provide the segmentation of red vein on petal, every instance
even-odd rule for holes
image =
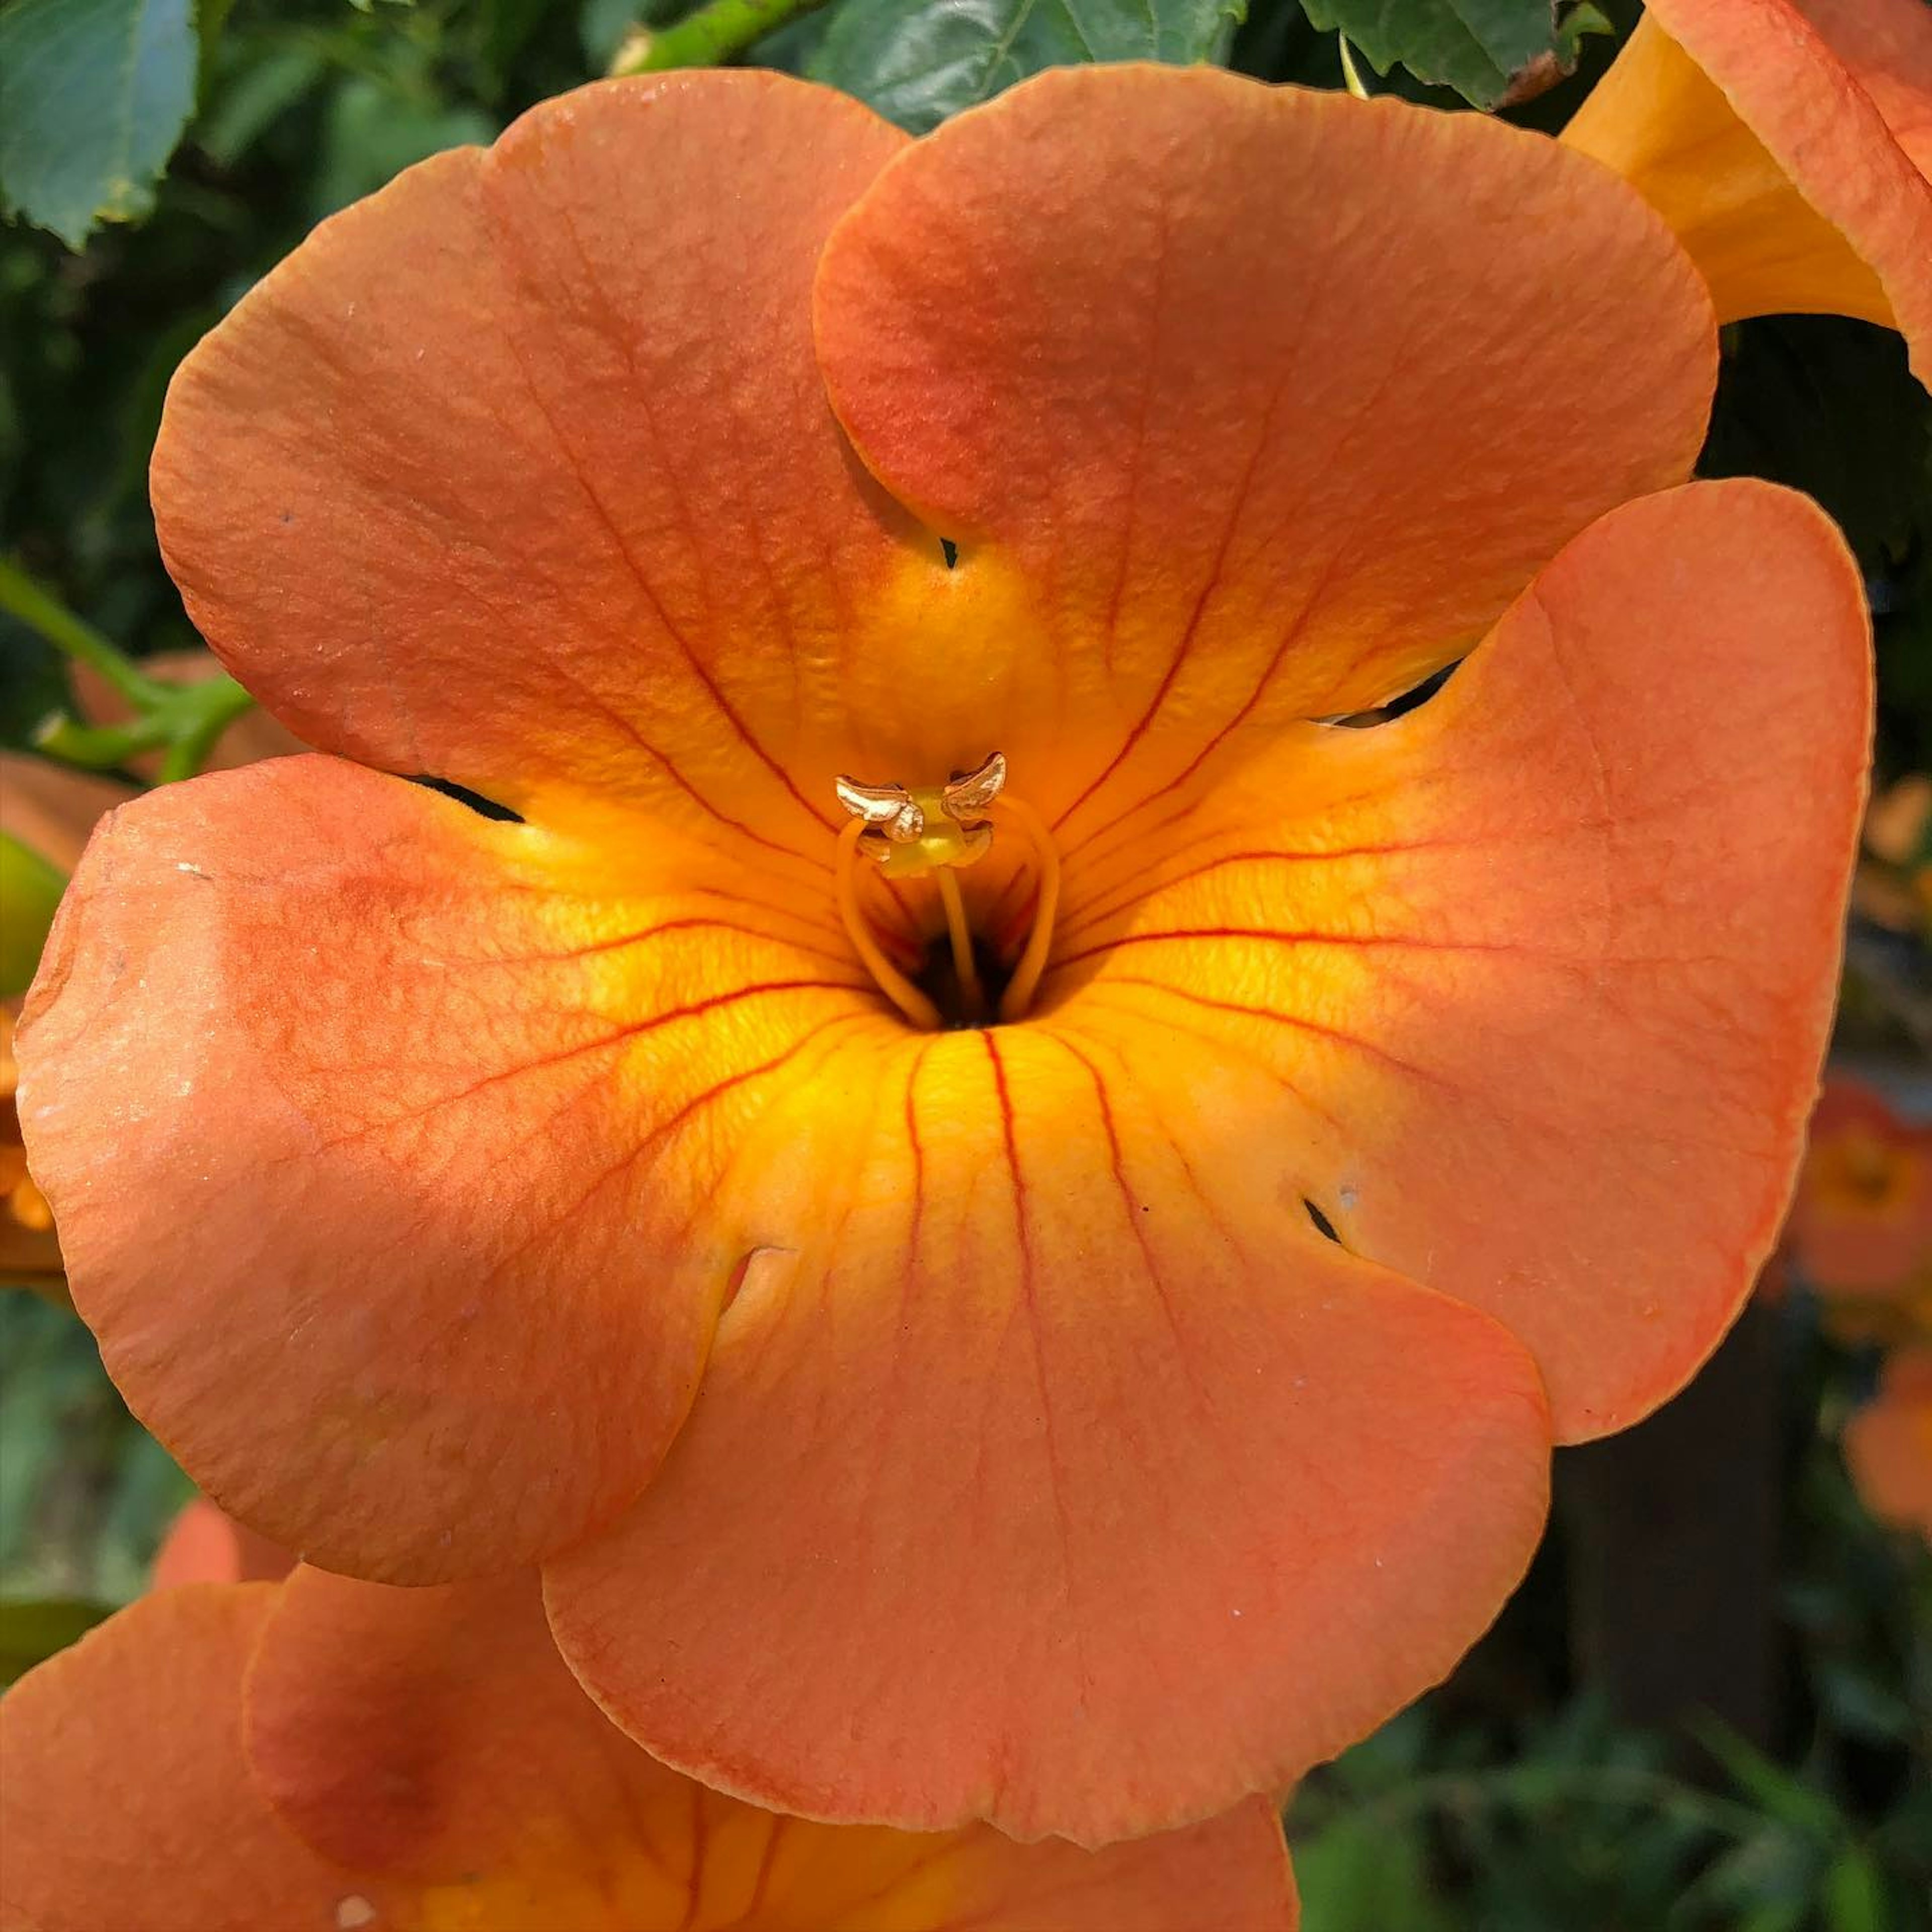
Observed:
[[[1494,953],[1542,958],[1561,958],[1560,955],[1517,944],[1429,940],[1413,935],[1350,934],[1326,931],[1231,926],[1205,926],[1131,934],[1084,949],[1055,961],[1048,972],[1056,974],[1068,966],[1132,946],[1189,940],[1249,940],[1265,943],[1374,949],[1388,948],[1448,953]]]
[[[548,430],[557,450],[646,605],[710,698],[716,711],[732,729],[746,749],[764,764],[810,818],[826,829],[833,829],[833,820],[808,802],[794,781],[748,728],[703,664],[696,651],[673,621],[568,438],[564,434],[533,379],[514,329],[505,332],[504,340],[518,368],[530,401]],[[664,762],[620,712],[610,711],[639,745]],[[799,856],[805,856],[742,826],[735,827],[758,842]],[[720,822],[732,823],[693,792]],[[508,278],[499,258],[498,268],[507,285]],[[672,486],[673,496],[681,502],[681,494]]]
[[[849,955],[745,922],[706,916],[694,915],[561,950],[509,955],[484,954],[444,956],[440,963],[471,967],[510,967],[571,962],[640,945],[666,934],[694,931],[732,932],[765,941],[770,944],[842,964],[849,963]]]
[[[862,982],[796,979],[754,983],[663,1012],[640,1022],[628,1023],[606,1034],[485,1075],[465,1087],[423,1105],[354,1129],[346,1134],[319,1143],[311,1152],[329,1151],[370,1134],[416,1120],[472,1097],[492,1087],[534,1072],[548,1070],[578,1058],[616,1046],[678,1021],[698,1017],[752,998],[786,992],[824,991],[864,993],[870,988]]]
[[[1346,1130],[1343,1121],[1274,1066],[1257,1062],[1226,1039],[1201,1028],[1188,1026],[1171,1018],[1156,1019],[1144,1009],[1120,1000],[1108,1000],[1089,994],[1082,1001],[1082,1012],[1094,1010],[1115,1013],[1138,1028],[1160,1028],[1197,1042],[1219,1055],[1272,1082],[1294,1100],[1339,1130]],[[1096,1040],[1106,1048],[1126,1068],[1130,1064],[1118,1042],[1107,1032],[1081,1025],[1064,1014],[1055,1017],[1055,1029]],[[1108,981],[1109,988],[1124,983],[1144,984],[1156,990],[1180,992],[1160,982]]]
[[[1318,849],[1244,849],[1226,854],[1176,874],[1157,877],[1105,906],[1084,907],[1062,926],[1062,932],[1096,925],[1130,910],[1158,893],[1168,892],[1236,864],[1275,862],[1294,864],[1312,864],[1391,856],[1445,846],[1460,847],[1468,841],[1440,839]],[[1211,842],[1219,833],[1211,833],[1194,846],[1173,856],[1178,858]]]
[[[1062,1576],[1069,1634],[1073,1643],[1083,1705],[1091,1681],[1073,1588],[1071,1519],[1066,1504],[1064,1472],[1058,1445],[1040,1322],[1036,1264],[1028,1211],[1028,1186],[1018,1150],[1016,1123],[1004,1060],[993,1030],[979,1034],[992,1066],[1012,1188],[1016,1232],[1019,1252],[1019,1290],[1032,1342],[1035,1382],[1040,1404],[1042,1433],[1062,1547]]]
[[[1360,1036],[1275,1008],[1214,998],[1171,982],[1136,976],[1119,976],[1109,983],[1140,987],[1181,999],[1199,1008],[1276,1024],[1354,1049],[1425,1082],[1455,1093],[1463,1090],[1444,1076],[1402,1058]]]
[[[720,1932],[730,1932],[730,1928],[742,1928],[752,1923],[762,1909],[776,1867],[778,1855],[788,1820],[782,1814],[769,1814],[769,1828],[750,1894],[743,1909],[724,1927],[720,1927]]]
[[[508,1264],[538,1241],[575,1218],[612,1180],[634,1167],[646,1154],[693,1117],[740,1086],[778,1071],[829,1029],[866,1016],[848,1014],[835,1016],[818,1024],[769,1060],[728,1076],[692,1098],[598,1174],[590,1185],[570,1206],[493,1262],[484,1280],[495,1280]]]

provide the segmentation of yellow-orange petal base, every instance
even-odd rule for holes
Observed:
[[[1766,485],[1681,485],[1703,435],[1716,352],[1706,288],[1654,212],[1591,160],[1507,126],[1185,70],[1132,68],[1050,74],[914,144],[848,100],[771,74],[701,74],[598,86],[533,110],[490,150],[442,155],[322,227],[190,356],[171,392],[153,475],[162,545],[196,620],[230,667],[322,752],[170,788],[116,815],[77,875],[22,1029],[23,1117],[86,1316],[128,1399],[222,1507],[331,1570],[426,1586],[536,1563],[563,1653],[614,1719],[679,1769],[776,1810],[936,1831],[976,1819],[1095,1844],[1212,1816],[1341,1748],[1450,1668],[1521,1575],[1542,1528],[1550,1445],[1624,1426],[1682,1385],[1736,1312],[1781,1216],[1817,1074],[1863,793],[1870,641],[1852,560],[1814,506]],[[1015,970],[1048,868],[1014,824],[1043,826],[1059,885],[1044,975],[1012,1024],[922,1030],[886,1000],[841,915],[838,779],[935,791],[999,752],[1015,801],[956,884],[989,986]],[[952,954],[942,894],[868,865],[856,901],[884,956],[942,994]],[[158,1190],[188,1206],[163,1274],[140,1230]],[[1352,718],[1462,661],[1430,701],[1368,729]],[[443,779],[514,814],[486,816],[411,777]]]
[[[1196,1828],[1094,1854],[1054,1843],[1021,1846],[982,1826],[938,1837],[816,1825],[740,1805],[657,1766],[600,1717],[556,1656],[530,1578],[406,1592],[298,1568],[280,1585],[187,1583],[141,1601],[27,1676],[0,1704],[0,1921],[14,1932],[1168,1932],[1185,1923],[1231,1932],[1293,1932],[1296,1907],[1278,1820],[1262,1801]]]
[[[1562,138],[1622,172],[1660,211],[1708,278],[1721,320],[1790,311],[1843,314],[1901,330],[1921,381],[1932,383],[1932,10],[1922,0],[1652,0],[1623,53],[1574,117]]]

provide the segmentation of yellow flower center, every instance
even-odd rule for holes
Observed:
[[[1004,1024],[1018,1020],[1029,1010],[1051,944],[1059,892],[1059,863],[1048,829],[1037,812],[1005,791],[1006,760],[996,751],[973,772],[956,772],[935,787],[866,783],[842,776],[834,782],[838,799],[853,817],[839,838],[836,880],[838,908],[853,946],[879,987],[915,1026],[937,1030],[950,1023],[940,1004],[893,964],[874,934],[860,903],[856,866],[861,854],[876,862],[889,880],[932,877],[945,913],[958,1024],[985,1024],[988,1005],[974,943],[955,872],[977,862],[992,848],[996,826],[981,814],[996,809],[1012,819],[1031,845],[1036,877],[1035,910],[1031,928],[999,995],[997,1018]]]

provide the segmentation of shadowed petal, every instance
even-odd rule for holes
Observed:
[[[1566,128],[1564,140],[1622,172],[1667,219],[1708,280],[1720,320],[1792,310],[1844,314],[1900,329],[1922,380],[1932,381],[1932,10],[1922,0],[1654,0],[1617,62]]]
[[[143,1598],[23,1678],[0,1704],[0,1916],[14,1932],[399,1932],[408,1924],[389,1888],[316,1856],[276,1820],[251,1778],[243,1750],[240,1686],[247,1658],[276,1594],[274,1585],[192,1584]]]
[[[832,237],[817,284],[818,341],[834,404],[861,454],[892,491],[962,546],[954,597],[980,615],[981,648],[922,675],[920,714],[904,727],[945,743],[990,703],[1011,717],[1013,784],[1078,834],[1138,792],[1178,783],[1238,728],[1378,704],[1460,652],[1563,540],[1628,494],[1682,480],[1701,441],[1714,361],[1706,297],[1661,225],[1624,186],[1538,139],[1472,117],[1259,86],[1225,73],[1141,68],[1052,71],[952,122],[891,164]]]
[[[498,1567],[563,1546],[622,1506],[647,1479],[694,1389],[715,1312],[743,1256],[700,1211],[730,1156],[734,1120],[770,1077],[808,1070],[826,1041],[873,1015],[876,1004],[833,943],[830,914],[783,914],[740,897],[658,834],[643,856],[598,856],[530,826],[491,822],[429,790],[332,760],[303,757],[163,788],[116,814],[96,838],[69,892],[20,1034],[22,1130],[61,1231],[80,1308],[120,1388],[209,1495],[279,1544],[361,1573],[425,1581]]]
[[[1495,1314],[1529,1347],[1548,1383],[1560,1437],[1586,1438],[1633,1422],[1679,1388],[1717,1343],[1771,1246],[1787,1198],[1831,1013],[1870,732],[1870,637],[1856,569],[1834,527],[1808,500],[1763,484],[1695,484],[1616,511],[1565,549],[1432,702],[1376,730],[1304,728],[1174,838],[1160,866],[1128,844],[1070,906],[1047,997],[1132,1040],[1170,1024],[1279,1075],[1303,1096],[1290,1156],[1350,1247]]]
[[[546,820],[586,810],[589,798],[641,802],[729,846],[808,844],[832,822],[830,800],[801,793],[787,736],[835,689],[853,594],[891,564],[903,525],[854,465],[827,407],[811,356],[808,290],[818,251],[830,225],[905,138],[850,100],[769,74],[707,73],[602,84],[543,104],[490,149],[440,154],[327,224],[254,290],[186,362],[171,388],[152,472],[160,544],[196,622],[229,668],[305,740],[372,764],[448,778]]]
[[[1291,1932],[1294,1915],[1279,1827],[1270,1805],[1258,1802],[1196,1828],[1090,1855],[1064,1844],[1018,1845],[982,1826],[944,1837],[817,1825],[753,1808],[697,1786],[647,1757],[607,1722],[562,1665],[545,1628],[533,1577],[404,1592],[302,1569],[292,1578],[265,1633],[248,1684],[250,1748],[258,1775],[281,1813],[313,1844],[350,1864],[410,1874],[446,1912],[462,1906],[493,1929],[770,1928],[770,1932],[941,1932],[954,1926],[1037,1932],[1167,1932],[1186,1922],[1235,1932]]]
[[[787,1809],[932,1828],[980,1814],[1012,1832],[1100,1843],[1211,1814],[1329,1756],[1444,1673],[1520,1577],[1542,1523],[1549,1421],[1529,1360],[1494,1322],[1345,1253],[1316,1233],[1278,1148],[1292,1114],[1276,1082],[1184,1054],[1165,1077],[1151,1030],[1127,1053],[1087,1040],[1071,1017],[1058,1024],[908,1041],[836,1110],[778,1105],[765,1124],[764,1208],[789,1250],[752,1273],[719,1331],[703,1393],[656,1484],[621,1525],[546,1570],[551,1622],[573,1668],[646,1748],[710,1783]]]

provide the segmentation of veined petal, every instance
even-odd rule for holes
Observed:
[[[904,522],[857,470],[830,415],[812,358],[808,290],[818,250],[832,223],[906,137],[849,99],[771,74],[734,71],[601,83],[532,110],[492,149],[440,154],[329,222],[257,286],[184,363],[170,391],[152,471],[160,544],[196,624],[229,668],[306,740],[370,764],[450,779],[548,822],[603,804],[640,804],[728,845],[816,846],[836,817],[829,800],[798,778],[795,736],[837,689],[854,597],[897,556]]]
[[[1033,1932],[1168,1932],[1184,1922],[1240,1932],[1292,1932],[1293,1898],[1274,1808],[1260,1802],[1192,1830],[1092,1855],[1063,1844],[1020,1846],[980,1826],[944,1836],[828,1826],[758,1810],[694,1784],[644,1755],[608,1724],[566,1670],[548,1636],[532,1577],[405,1592],[302,1569],[291,1577],[264,1632],[247,1684],[249,1748],[257,1778],[282,1816],[312,1845],[352,1867],[409,1876],[428,1923],[487,1924],[495,1932],[594,1932],[595,1928],[782,1928],[792,1932],[940,1932],[956,1925]]]
[[[736,1120],[768,1080],[805,1072],[841,1030],[884,1023],[829,914],[782,914],[740,894],[658,833],[646,856],[597,854],[530,826],[489,821],[446,796],[334,759],[284,759],[160,790],[115,814],[92,845],[64,902],[20,1034],[22,1129],[77,1285],[76,1300],[121,1390],[214,1498],[278,1542],[346,1570],[421,1582],[501,1567],[562,1546],[619,1509],[647,1480],[695,1388],[715,1313],[742,1258],[722,1221],[700,1212],[730,1161]]]
[[[620,1526],[546,1568],[551,1623],[572,1664],[610,1714],[652,1752],[712,1784],[784,1809],[932,1828],[982,1816],[1014,1834],[1101,1843],[1212,1814],[1334,1753],[1444,1673],[1520,1577],[1542,1524],[1550,1424],[1532,1364],[1498,1324],[1342,1251],[1316,1232],[1276,1143],[1292,1112],[1276,1082],[1195,1055],[1162,1075],[1154,1030],[1122,1048],[1089,1038],[1070,1013],[1064,1023],[904,1042],[842,1107],[780,1102],[760,1127],[762,1200],[775,1244],[722,1324],[702,1393],[658,1480]]]
[[[1684,478],[1702,439],[1715,356],[1707,298],[1661,224],[1623,185],[1534,137],[1480,118],[1256,84],[1210,69],[1085,68],[1048,73],[949,124],[890,164],[832,236],[817,283],[818,344],[835,406],[862,455],[890,490],[962,547],[951,596],[981,640],[922,670],[914,730],[952,742],[992,704],[1014,724],[1004,748],[1039,805],[1076,835],[1113,814],[1124,796],[1182,783],[1230,734],[1380,703],[1467,647],[1561,543],[1616,502]],[[898,665],[873,657],[857,667],[862,713],[880,712]]]
[[[1900,329],[1922,380],[1932,381],[1932,11],[1919,0],[1654,0],[1619,58],[1565,129],[1564,140],[1622,172],[1669,220],[1708,279],[1721,320],[1790,310],[1843,314]]]
[[[1635,1420],[1682,1385],[1729,1325],[1778,1230],[1816,1090],[1862,802],[1870,721],[1870,636],[1857,570],[1834,526],[1804,498],[1743,481],[1692,485],[1618,510],[1568,547],[1431,702],[1379,729],[1304,727],[1176,839],[1156,868],[1130,843],[1070,901],[1047,1000],[1141,1041],[1168,1026],[1276,1072],[1303,1097],[1282,1151],[1350,1249],[1490,1311],[1525,1341],[1547,1382],[1560,1436],[1588,1438]]]
[[[0,1704],[0,1918],[14,1932],[406,1932],[398,1893],[316,1856],[276,1820],[254,1782],[244,1754],[240,1690],[244,1667],[276,1594],[273,1584],[191,1584],[145,1598],[24,1677]]]

